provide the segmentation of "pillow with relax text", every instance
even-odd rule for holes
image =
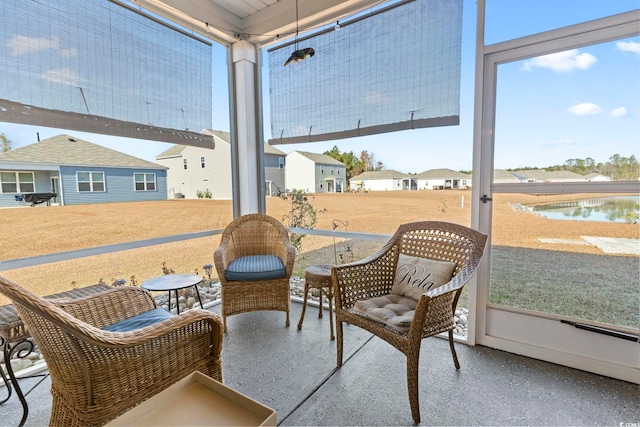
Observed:
[[[400,253],[399,257],[391,293],[416,300],[424,293],[441,285],[446,283],[451,279],[456,263],[409,256]]]

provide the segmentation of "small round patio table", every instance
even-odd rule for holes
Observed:
[[[203,306],[197,286],[203,280],[200,276],[191,274],[171,274],[167,275],[161,276],[143,282],[140,286],[149,291],[168,291],[169,296],[168,300],[169,312],[171,308],[171,291],[175,291],[176,309],[177,314],[180,314],[180,310],[178,300],[178,290],[193,286],[195,290],[197,298],[201,308],[203,308]]]
[[[305,270],[305,275],[304,298],[301,316],[297,326],[298,330],[301,330],[305,314],[307,302],[308,292],[310,289],[315,288],[320,290],[319,313],[319,318],[323,318],[323,310],[322,297],[323,293],[326,294],[329,305],[330,327],[330,339],[335,341],[333,322],[333,287],[331,265],[321,264],[316,265],[312,265]]]

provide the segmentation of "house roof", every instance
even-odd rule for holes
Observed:
[[[215,137],[219,138],[228,143],[230,142],[230,133],[225,131],[209,129],[205,129],[202,133],[207,134],[209,134]]]
[[[318,164],[322,164],[342,166],[346,168],[345,164],[329,156],[324,154],[320,154],[296,150],[294,153],[297,153],[309,159]]]
[[[156,159],[160,159],[169,157],[173,157],[180,156],[182,153],[187,147],[187,145],[177,144],[170,147],[166,150],[161,153],[157,156],[156,155]]]
[[[50,138],[0,154],[0,162],[31,163],[41,163],[57,165],[91,166],[135,168],[154,169],[166,169],[166,167],[114,150],[65,134],[61,134]]]
[[[503,169],[494,169],[493,179],[496,180],[508,180],[506,179],[515,180],[522,179],[523,177]]]
[[[284,152],[269,144],[265,143],[264,146],[264,153],[267,154],[272,154],[282,156],[286,156],[286,152],[285,154]]]
[[[410,176],[404,173],[393,170],[378,170],[376,171],[367,171],[360,174],[351,178],[350,180],[355,181],[369,180],[392,179],[404,178]]]
[[[428,179],[451,178],[471,178],[471,175],[445,168],[439,169],[433,169],[425,171],[417,175],[419,179]]]
[[[186,145],[176,144],[158,155],[156,159],[180,156],[184,150],[189,146]],[[221,141],[230,144],[230,133],[228,132],[209,129],[204,129],[201,133],[213,136],[216,143]],[[286,156],[286,153],[266,143],[264,145],[264,153],[281,156]]]
[[[569,171],[548,171],[541,169],[533,169],[531,170],[518,170],[514,172],[520,175],[531,179],[542,180],[583,180],[585,176]]]

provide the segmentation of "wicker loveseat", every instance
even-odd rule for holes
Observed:
[[[203,310],[191,310],[177,317],[156,306],[154,299],[146,290],[133,287],[117,288],[79,299],[50,301],[35,295],[0,275],[0,292],[11,299],[25,325],[44,356],[51,377],[52,409],[50,426],[95,426],[102,425],[196,370],[222,382],[221,352],[223,331],[220,316]]]
[[[378,252],[362,261],[332,267],[332,276],[335,288],[337,337],[337,366],[343,366],[343,322],[363,328],[389,343],[406,355],[407,385],[412,416],[415,423],[420,423],[418,391],[418,371],[421,339],[447,331],[451,351],[456,369],[460,368],[453,342],[454,313],[462,288],[474,274],[482,256],[487,236],[470,228],[446,222],[428,221],[401,225],[392,237]],[[427,273],[418,278],[420,269]]]
[[[273,310],[286,312],[286,326],[290,325],[290,280],[295,259],[295,247],[291,244],[288,232],[281,222],[265,214],[246,214],[235,219],[226,227],[221,237],[220,245],[214,252],[214,262],[221,285],[222,316],[225,333],[227,329],[226,317],[252,311]]]

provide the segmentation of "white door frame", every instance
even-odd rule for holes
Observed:
[[[640,11],[634,11],[487,46],[484,45],[484,0],[479,0],[476,48],[476,75],[474,129],[474,168],[472,226],[490,235],[492,224],[491,200],[494,193],[558,192],[638,192],[639,184],[634,182],[550,184],[541,183],[527,184],[493,184],[496,87],[498,65],[547,54],[634,36],[640,35]],[[640,384],[640,348],[638,343],[580,330],[545,315],[489,306],[489,293],[491,249],[489,240],[482,263],[470,291],[470,314],[476,323],[468,338],[471,345],[475,343]]]

